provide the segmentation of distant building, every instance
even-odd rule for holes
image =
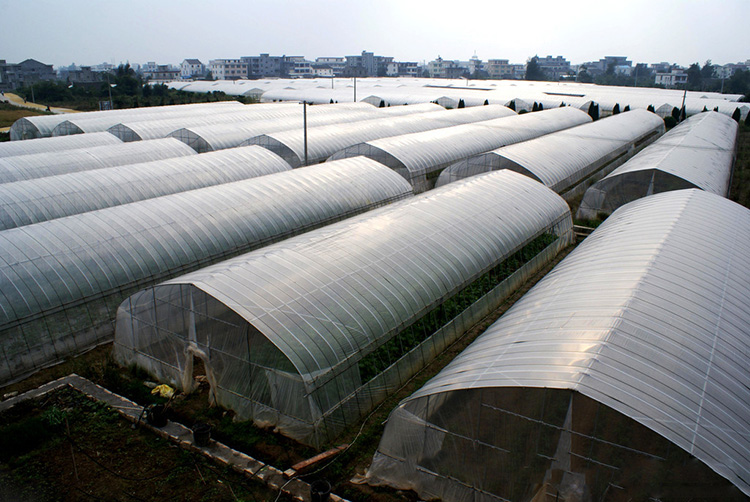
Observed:
[[[537,57],[537,66],[546,73],[548,77],[554,80],[559,80],[560,77],[570,74],[571,72],[570,62],[565,59],[564,57],[560,56],[553,57],[549,55],[545,57]]]
[[[40,62],[33,59],[27,59],[18,64],[8,63],[5,60],[0,60],[0,90],[13,90],[19,87],[33,84],[44,81],[52,81],[56,80],[57,76],[52,66]]]
[[[103,63],[91,66],[93,72],[108,72],[113,70],[117,67],[113,64],[103,62]]]
[[[329,67],[332,71],[334,76],[338,77],[343,75],[346,64],[346,59],[343,57],[318,57],[315,62],[316,65],[324,65]]]
[[[516,65],[510,64],[508,59],[489,59],[485,67],[485,69],[491,79],[513,79],[518,78],[515,74]]]
[[[381,56],[376,56],[373,52],[362,51],[361,55],[355,56],[346,56],[346,72],[352,72],[351,68],[363,68],[364,70],[365,76],[385,76],[388,63],[393,62],[393,57]],[[353,72],[360,73],[359,71],[355,71]]]
[[[180,77],[183,79],[190,79],[201,78],[205,76],[207,72],[206,67],[200,60],[196,59],[184,59],[180,66]]]
[[[315,62],[317,63],[311,63],[312,70],[315,77],[335,77],[334,72],[332,67],[326,64],[322,64]]]
[[[219,80],[235,80],[248,78],[248,63],[240,59],[216,59],[209,61],[208,68],[211,72],[214,79]]]
[[[453,60],[443,60],[439,55],[438,58],[428,63],[427,68],[430,78],[446,78],[450,79],[461,78],[464,74],[468,72],[468,68]]]
[[[656,73],[655,78],[655,84],[659,85],[663,85],[667,87],[674,87],[677,85],[682,85],[687,83],[688,76],[685,72],[680,69],[674,69],[667,73]]]
[[[66,71],[60,70],[58,74],[59,79],[66,81],[71,84],[85,86],[94,86],[102,82],[102,74],[99,72],[94,72],[90,66],[82,66],[71,70],[69,67]]]
[[[266,53],[264,53],[257,56],[250,56],[242,57],[241,61],[248,65],[247,72],[249,78],[278,77],[283,76],[282,71],[284,60],[284,56],[271,56]]]
[[[726,79],[731,77],[735,72],[739,71],[750,70],[750,60],[748,60],[743,63],[742,62],[734,63],[730,63],[720,66],[715,67],[714,71],[714,75],[718,78]]]
[[[150,82],[154,83],[165,82],[170,82],[179,79],[181,70],[174,68],[170,65],[157,65],[153,66],[150,62],[143,71],[143,77]]]
[[[314,72],[310,61],[305,60],[303,56],[292,56],[290,57],[285,57],[284,65],[285,73],[291,78],[308,78],[314,76]]]
[[[420,76],[420,70],[418,62],[389,62],[386,67],[386,76],[391,77],[416,77]]]

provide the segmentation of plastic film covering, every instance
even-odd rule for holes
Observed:
[[[121,140],[107,132],[91,133],[93,134],[54,138],[37,138],[37,140],[18,141],[6,142],[0,143],[0,158],[41,153],[54,152],[98,146],[120,144]]]
[[[112,337],[117,306],[127,297],[142,288],[195,269],[388,203],[411,195],[410,186],[390,170],[368,159],[352,159],[346,162],[287,172],[176,194],[3,231],[0,236],[0,382],[5,382]]]
[[[443,128],[515,115],[514,111],[499,105],[492,105],[480,107],[437,111],[393,118],[364,121],[353,124],[336,124],[323,127],[308,129],[308,164],[324,161],[339,151],[353,145],[376,139]],[[249,139],[242,144],[257,144],[274,151],[294,167],[304,166],[305,154],[305,144],[303,130],[290,130],[277,133],[267,134]],[[390,107],[381,110],[417,107],[423,105],[410,105],[406,107]]]
[[[49,152],[20,156],[0,158],[0,184],[33,179],[75,172],[101,169],[110,167],[191,155],[196,155],[196,152],[183,143],[171,138],[135,143],[123,143],[56,152]]]
[[[259,424],[277,427],[285,434],[308,444],[324,444],[377,403],[374,391],[361,404],[353,403],[351,398],[365,382],[363,359],[427,314],[445,306],[445,302],[543,233],[563,248],[570,242],[572,223],[566,202],[544,186],[517,173],[506,171],[480,176],[238,257],[142,291],[125,301],[118,312],[115,355],[123,364],[137,363],[159,378],[190,390],[193,355],[203,358],[217,401]],[[421,367],[413,356],[402,369],[402,383]],[[340,406],[346,400],[351,409]]]
[[[125,141],[137,141],[162,138],[166,137],[176,130],[188,127],[199,127],[220,124],[228,125],[277,119],[288,117],[302,117],[301,105],[294,103],[275,103],[273,104],[260,104],[248,105],[238,109],[232,109],[214,113],[162,119],[156,114],[151,117],[142,118],[139,122],[120,123],[108,128],[108,132]],[[361,115],[370,116],[376,112],[373,106],[362,103],[349,103],[340,105],[324,105],[316,109],[316,113],[324,114],[334,112],[340,113],[342,117],[346,117],[346,112],[353,117]]]
[[[8,229],[104,208],[116,206],[167,195],[276,173],[291,169],[280,157],[261,147],[253,146],[189,156],[67,174],[8,183],[0,185],[0,230]]]
[[[750,495],[750,379],[746,357],[750,349],[750,234],[750,210],[713,194],[693,189],[655,195],[621,207],[513,307],[436,376],[392,411],[369,476],[396,486],[412,485],[422,496],[458,500],[498,500],[504,493],[483,493],[495,473],[483,469],[482,460],[493,466],[507,453],[496,447],[512,434],[498,429],[499,417],[489,399],[524,388],[566,389],[583,395],[618,412],[665,438]],[[450,480],[435,467],[449,457],[463,459],[463,465],[453,468]],[[471,424],[460,432],[466,440],[457,437],[459,423],[449,417],[462,417]],[[479,442],[495,450],[486,458],[475,452]],[[661,463],[639,473],[644,478],[668,467]],[[522,401],[506,404],[509,413],[523,408]],[[451,430],[435,428],[438,421],[456,423]],[[622,484],[614,472],[613,484]],[[570,430],[570,423],[556,429]]]
[[[338,159],[363,155],[378,161],[393,169],[411,183],[416,194],[433,188],[441,171],[457,161],[507,145],[524,141],[589,122],[591,118],[585,113],[574,108],[566,107],[475,123],[369,141],[348,147],[334,154],[330,159]]]
[[[584,196],[577,214],[578,218],[595,218],[600,214],[609,214],[617,208],[633,200],[656,193],[689,188],[699,188],[723,196],[728,193],[736,152],[739,127],[736,121],[717,112],[706,112],[691,117],[671,130],[653,144],[588,189]]]
[[[168,135],[186,143],[200,153],[244,146],[247,139],[267,133],[290,130],[303,130],[304,125],[302,105],[297,103],[293,108],[294,113],[279,118],[261,121],[186,127],[175,130]],[[427,107],[420,105],[405,107],[375,108],[370,105],[357,103],[307,106],[307,123],[309,128],[338,123],[342,125],[379,118],[431,112],[443,109],[437,105],[431,104]]]
[[[18,120],[10,127],[10,136],[12,141],[52,136],[54,128],[67,120],[71,119],[72,115],[76,115],[75,122],[82,122],[88,119],[98,119],[105,116],[120,117],[111,124],[127,119],[136,121],[136,117],[148,114],[161,112],[161,116],[175,115],[192,113],[196,109],[207,111],[214,109],[223,109],[227,107],[240,107],[244,105],[236,101],[228,101],[224,102],[165,106],[116,110],[105,111],[85,112],[73,114],[47,115],[32,117],[26,117]],[[105,128],[98,132],[104,132]]]
[[[438,186],[484,172],[502,169],[511,169],[536,179],[566,198],[577,195],[589,185],[609,173],[637,152],[658,138],[664,131],[664,122],[660,117],[644,110],[633,110],[527,141],[508,146],[455,163],[441,172],[436,184]]]
[[[356,78],[356,92],[352,78],[274,79],[262,80],[173,83],[172,87],[192,92],[208,92],[219,90],[231,95],[255,95],[265,102],[283,100],[328,103],[333,100],[341,103],[358,99],[379,106],[381,102],[394,105],[434,102],[457,108],[462,100],[465,106],[488,104],[508,104],[515,100],[516,110],[532,110],[534,101],[546,109],[555,108],[562,105],[575,107],[586,111],[591,103],[597,104],[603,117],[609,115],[617,104],[622,112],[626,109],[646,109],[650,106],[657,108],[666,103],[670,115],[673,108],[680,108],[684,104],[688,115],[714,109],[730,117],[739,108],[743,121],[749,110],[746,104],[738,103],[742,95],[700,91],[635,87],[601,86],[572,82],[539,82],[510,79],[504,80],[405,78]]]
[[[76,114],[68,115],[67,119],[56,126],[52,131],[52,136],[62,136],[106,131],[113,126],[124,121],[143,121],[173,118],[182,118],[187,119],[206,115],[221,114],[233,111],[241,112],[253,105],[245,105],[238,102],[228,101],[230,102],[207,103],[184,105],[179,105],[175,107],[165,107],[145,108],[121,110],[115,110],[103,112],[96,112],[92,115],[86,114]]]

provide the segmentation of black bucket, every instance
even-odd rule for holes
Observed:
[[[327,502],[330,496],[332,487],[330,483],[326,480],[316,480],[311,484],[310,489],[311,502]]]
[[[203,423],[198,423],[193,428],[193,433],[194,443],[198,446],[204,447],[210,445],[211,435],[211,425]]]
[[[155,404],[148,406],[146,412],[146,419],[149,424],[155,427],[164,427],[167,423],[167,415],[165,406],[161,404]]]

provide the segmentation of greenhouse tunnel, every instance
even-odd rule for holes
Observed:
[[[479,176],[237,257],[137,293],[126,300],[118,310],[114,354],[119,363],[140,365],[156,378],[188,391],[193,387],[191,365],[196,353],[204,361],[216,402],[263,427],[272,426],[287,436],[317,447],[325,445],[407,381],[452,342],[496,308],[510,294],[572,242],[572,221],[566,202],[546,187],[514,172],[504,171]]]
[[[691,188],[697,188],[723,196],[728,194],[737,150],[739,129],[738,124],[730,118],[717,112],[705,112],[693,116],[678,125],[634,157],[588,189],[585,193],[577,213],[579,219],[592,219],[607,215],[622,205],[642,197],[667,191]]]
[[[558,493],[566,500],[686,500],[690,499],[745,500],[750,493],[750,378],[746,359],[750,346],[750,210],[717,195],[694,189],[669,192],[638,200],[620,208],[436,376],[393,409],[368,474],[369,483],[416,490],[423,499],[462,500],[529,500],[541,493]]]
[[[126,119],[137,121],[137,117],[159,112],[161,117],[176,116],[186,114],[203,113],[207,110],[218,109],[224,109],[224,107],[240,107],[244,105],[236,101],[227,101],[218,103],[208,103],[181,105],[173,105],[154,107],[104,111],[99,111],[76,113],[76,121],[83,121],[89,119],[98,121],[103,117],[118,117],[111,125]],[[11,141],[25,140],[52,136],[54,128],[70,118],[70,114],[59,114],[57,115],[46,115],[20,118],[11,125],[10,132]]]
[[[664,121],[654,114],[643,110],[633,110],[519,143],[503,147],[484,154],[478,155],[451,165],[440,173],[436,186],[441,186],[451,182],[491,170],[510,169],[530,177],[544,184],[568,200],[582,194],[589,185],[600,179],[658,138],[664,131]]]
[[[0,143],[0,158],[49,152],[56,152],[97,146],[122,144],[121,140],[107,132],[101,132],[82,135],[50,138],[38,138],[31,140],[4,142]]]
[[[279,103],[247,106],[245,110],[235,110],[220,114],[202,115],[188,118],[159,119],[158,115],[149,120],[120,123],[107,130],[124,141],[136,141],[168,137],[174,132],[180,129],[195,127],[199,128],[215,126],[250,125],[280,121],[293,124],[289,127],[297,127],[301,125],[303,112],[301,103]],[[328,122],[362,120],[378,116],[378,110],[371,106],[361,103],[345,103],[336,105],[324,105],[308,108],[309,120],[320,120],[327,116]]]
[[[303,127],[303,110],[301,104],[296,104],[295,114],[268,120],[228,124],[199,125],[177,128],[171,131],[168,135],[184,142],[200,153],[247,145],[246,140],[259,135],[281,131],[301,131]],[[399,116],[414,116],[443,109],[436,105],[424,106],[394,107],[387,110],[374,108],[370,105],[360,104],[355,108],[347,104],[307,106],[307,118],[308,132],[323,126],[335,124],[344,124],[348,127],[354,127],[354,123],[386,119]]]
[[[112,145],[95,146],[58,152],[54,151],[19,156],[0,158],[0,184],[46,177],[75,172],[93,170],[142,162],[192,155],[196,155],[195,151],[183,143],[171,138],[135,143],[123,143]]]
[[[449,127],[515,115],[512,110],[498,105],[483,107],[477,107],[468,109],[431,111],[402,117],[364,121],[353,124],[333,124],[326,126],[316,127],[308,129],[308,164],[322,162],[338,151],[355,144],[375,139]],[[303,131],[297,129],[257,136],[249,139],[241,144],[256,144],[274,151],[294,167],[303,166],[305,159],[305,137]],[[406,107],[391,107],[380,110],[391,110],[412,107],[421,107],[426,105],[410,105]],[[438,105],[429,104],[430,108]]]
[[[112,338],[117,307],[128,296],[145,287],[251,250],[411,196],[410,185],[389,169],[368,159],[360,158],[330,165],[322,165],[184,192],[0,231],[0,382],[7,382]]]
[[[12,228],[168,195],[290,170],[290,166],[274,153],[260,147],[254,146],[237,148],[216,152],[67,174],[0,184],[0,230]]]
[[[441,171],[457,161],[507,145],[524,141],[592,121],[583,111],[568,107],[521,115],[513,115],[497,119],[445,128],[378,139],[357,144],[340,150],[329,158],[333,160],[364,155],[392,168],[412,184],[416,194],[433,188]],[[483,106],[477,109],[488,108]]]

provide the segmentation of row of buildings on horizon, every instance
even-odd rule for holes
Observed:
[[[184,59],[180,65],[149,63],[133,66],[134,70],[146,80],[157,83],[179,80],[229,80],[273,78],[364,77],[419,77],[440,78],[525,79],[531,61],[546,79],[590,81],[597,76],[607,74],[639,77],[655,85],[669,87],[685,84],[688,79],[687,68],[668,62],[634,64],[624,56],[607,56],[599,60],[574,65],[562,56],[531,57],[526,63],[512,63],[506,59],[490,59],[483,61],[476,54],[466,61],[444,59],[439,56],[434,60],[422,63],[395,61],[393,57],[376,55],[372,52],[364,51],[359,55],[348,56],[319,57],[312,61],[302,56],[273,56],[266,54],[229,59],[212,59],[205,64],[198,59]],[[9,63],[0,59],[0,90],[8,90],[46,80],[61,80],[78,84],[97,83],[104,80],[103,76],[117,67],[108,63],[90,66],[73,65],[56,68],[32,59],[28,59],[20,63]],[[712,66],[712,78],[730,78],[737,70],[750,70],[750,59],[743,62]]]

